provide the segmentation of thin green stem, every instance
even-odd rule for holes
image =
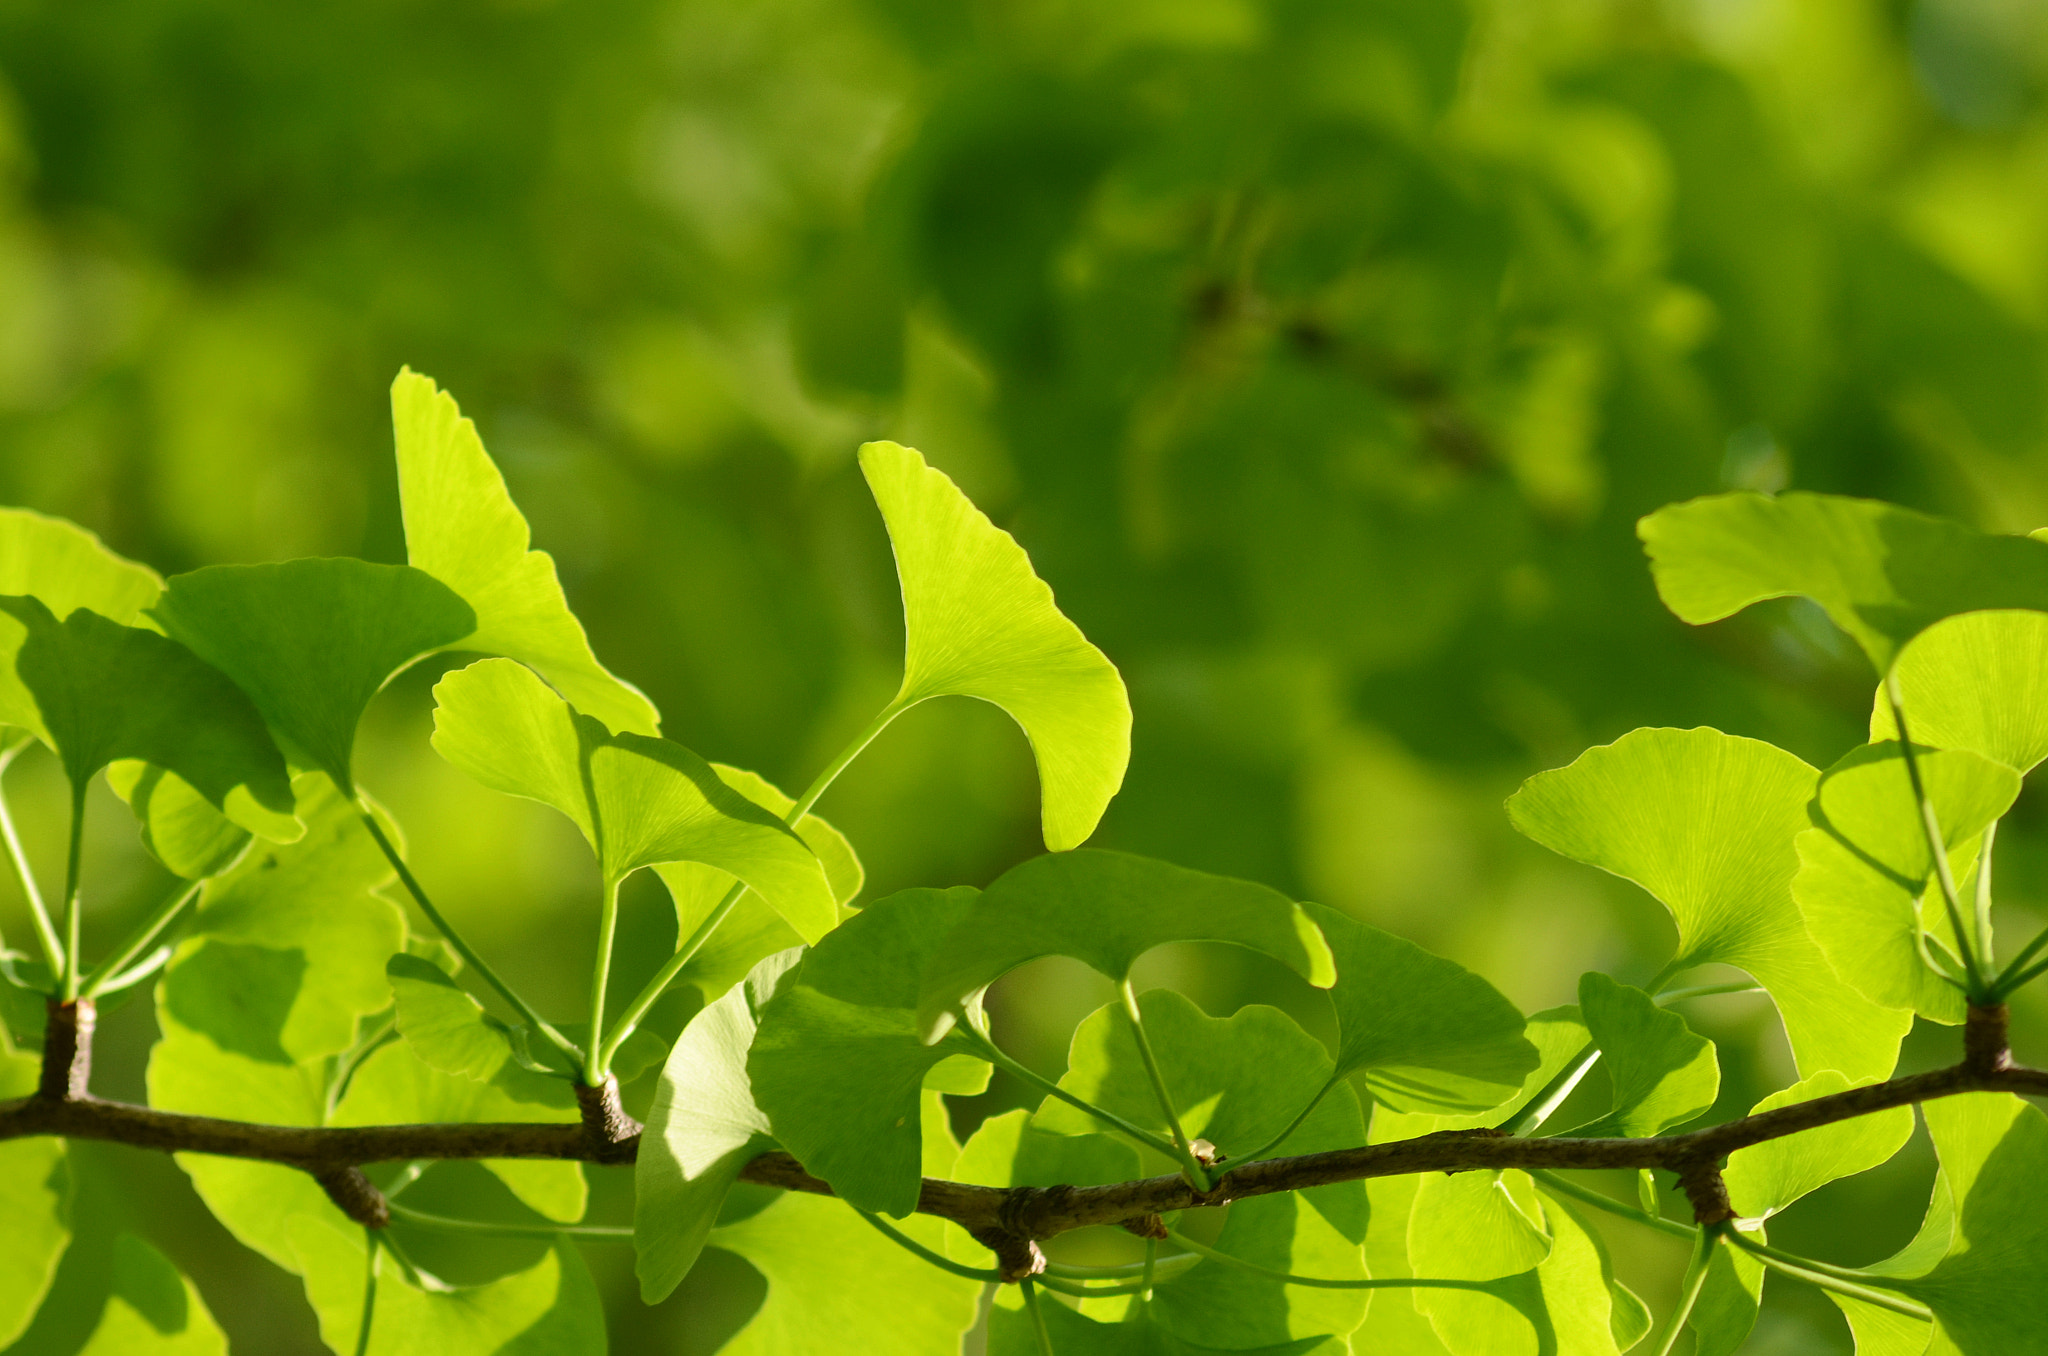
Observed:
[[[61,975],[65,967],[63,946],[29,864],[4,791],[0,791],[0,837],[4,837],[6,849],[31,912],[37,934],[53,977]],[[4,772],[26,744],[17,744],[0,752],[0,775]]]
[[[1050,1333],[1040,1306],[1041,1302],[1034,1284],[1030,1277],[1019,1282],[1026,1308],[1031,1318],[1041,1356],[1056,1356]]]
[[[1168,1230],[1169,1240],[1206,1259],[1257,1275],[1296,1286],[1330,1289],[1440,1288],[1480,1290],[1487,1288],[1485,1282],[1430,1278],[1377,1278],[1343,1279],[1300,1276],[1263,1267],[1196,1242],[1173,1230]]]
[[[378,1231],[364,1228],[367,1253],[364,1299],[354,1356],[367,1356],[370,1346],[374,1317],[378,1275],[377,1258],[379,1243]]]
[[[2001,979],[1998,986],[1997,995],[1999,999],[2025,985],[2044,973],[2048,973],[2048,960],[2043,960],[2016,976],[2009,979]]]
[[[1977,943],[1984,973],[1996,973],[1995,948],[1992,923],[1992,907],[1993,851],[2000,820],[1994,819],[1984,829],[1979,850],[1974,898]]]
[[[1010,1057],[968,1022],[962,1020],[957,1028],[967,1032],[990,1062],[1040,1091],[1067,1103],[1141,1144],[1171,1158],[1179,1156],[1173,1143],[1071,1093]]]
[[[63,980],[63,999],[68,1002],[75,1000],[80,993],[80,939],[81,935],[80,884],[84,823],[86,807],[86,786],[74,786],[71,805],[64,898],[66,941]]]
[[[180,882],[179,888],[157,907],[131,935],[122,948],[101,961],[85,976],[81,986],[83,997],[95,996],[158,937],[199,894],[201,882]]]
[[[1042,1274],[1035,1278],[1036,1284],[1059,1293],[1083,1299],[1143,1294],[1145,1288],[1141,1283],[1135,1281],[1123,1284],[1091,1287],[1075,1281],[1051,1275]]]
[[[1655,995],[1653,1000],[1659,1007],[1682,1001],[1709,996],[1765,993],[1764,987],[1749,981],[1739,981],[1724,984],[1708,985],[1669,990]]]
[[[1934,873],[1965,969],[1970,998],[1973,1003],[1984,1002],[1990,995],[1963,918],[1958,894],[1936,812],[1926,791],[1918,764],[1918,756],[1909,736],[1897,675],[1895,670],[1886,675],[1885,687],[1909,780],[1932,861]]]
[[[1242,1161],[1246,1162],[1257,1161],[1274,1151],[1292,1135],[1315,1109],[1321,1101],[1341,1079],[1333,1075],[1308,1101],[1302,1109],[1279,1134],[1257,1149],[1244,1155]]]
[[[394,869],[408,893],[444,938],[475,971],[518,1012],[531,1028],[546,1038],[575,1063],[583,1062],[583,1052],[549,1023],[506,983],[460,935],[430,900],[369,809],[358,802],[358,810],[370,835]]]
[[[1621,1217],[1626,1218],[1675,1236],[1693,1239],[1698,1231],[1694,1227],[1660,1217],[1618,1201],[1598,1191],[1548,1170],[1532,1169],[1530,1175],[1549,1189]]]
[[[1145,1251],[1140,1284],[1142,1293],[1149,1297],[1153,1288],[1157,1261],[1157,1240],[1149,1237],[1145,1241]]]
[[[740,901],[748,887],[742,882],[736,882],[622,1012],[610,1038],[602,1045],[599,1056],[606,1068],[621,1043],[631,1035],[650,1009]],[[848,765],[908,706],[892,702],[821,772],[783,817],[785,824],[795,827]]]
[[[608,1071],[610,1048],[603,1044],[604,1021],[609,972],[615,943],[620,880],[608,878],[603,887],[596,954],[591,985],[591,1003],[588,1042],[590,1055],[586,1068],[586,1083],[593,1087],[601,1085]]]
[[[968,1279],[991,1283],[1000,1283],[1003,1279],[1000,1273],[992,1269],[978,1269],[956,1262],[910,1237],[879,1216],[853,1205],[854,1212],[889,1239],[926,1262],[950,1273]]]
[[[1045,1274],[1063,1279],[1075,1281],[1142,1279],[1146,1273],[1146,1263],[1142,1262],[1117,1265],[1092,1266],[1060,1263],[1048,1261]],[[1184,1270],[1202,1259],[1190,1253],[1156,1258],[1156,1241],[1147,1239],[1148,1252],[1155,1255],[1152,1269],[1155,1282],[1161,1279],[1160,1273]]]
[[[488,1236],[549,1238],[561,1236],[630,1243],[634,1231],[628,1227],[585,1225],[552,1225],[472,1221],[435,1214],[392,1203],[388,1206],[394,1219],[434,1231]]]
[[[1158,1062],[1143,1026],[1137,994],[1131,981],[1127,975],[1119,985],[1123,1008],[1130,1025],[1134,1040],[1163,1116],[1169,1128],[1176,1153],[1191,1184],[1197,1192],[1207,1192],[1211,1186],[1208,1172],[1195,1156],[1191,1143],[1180,1122]]]
[[[1877,1288],[1868,1281],[1882,1286],[1888,1279],[1797,1257],[1741,1237],[1739,1233],[1732,1233],[1731,1241],[1756,1257],[1766,1266],[1819,1288],[1831,1290],[1877,1307],[1925,1321],[1931,1321],[1932,1313],[1927,1307],[1901,1295]]]
[[[1671,1315],[1662,1340],[1655,1349],[1656,1356],[1671,1356],[1702,1291],[1707,1278],[1713,1249],[1720,1232],[1719,1227],[1710,1227],[1698,1231],[1691,1259],[1686,1271],[1678,1304]]]
[[[1588,1044],[1571,1060],[1517,1113],[1500,1126],[1510,1135],[1529,1136],[1546,1121],[1570,1095],[1600,1057],[1598,1046]]]
[[[95,995],[102,997],[118,993],[142,981],[163,967],[173,955],[175,948],[166,945],[158,948],[130,967],[109,976],[96,987]]]
[[[329,1117],[333,1114],[354,1073],[369,1056],[396,1035],[395,1013],[386,1016],[350,1049],[338,1056],[326,1090],[325,1105]]]

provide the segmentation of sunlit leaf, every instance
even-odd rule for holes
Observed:
[[[823,870],[803,840],[766,809],[729,787],[707,763],[680,744],[630,733],[614,734],[555,695],[531,670],[508,659],[488,659],[448,675],[436,685],[434,748],[457,767],[489,788],[549,805],[571,818],[590,843],[606,879],[615,883],[641,867],[684,860],[702,863],[749,882],[808,940],[823,936],[837,921],[837,909]]]
[[[395,1025],[417,1056],[432,1069],[487,1082],[506,1066],[531,1057],[523,1047],[525,1033],[493,1017],[440,967],[413,955],[402,953],[391,956],[386,968],[395,997]]]
[[[659,715],[640,691],[609,672],[596,660],[581,625],[568,608],[551,556],[529,548],[530,531],[469,419],[462,417],[454,399],[425,377],[403,368],[391,387],[401,505],[410,564],[447,585],[475,611],[475,629],[449,647],[505,656],[534,667],[573,705],[613,730],[655,735]]]
[[[71,1238],[72,1181],[64,1141],[54,1137],[31,1137],[0,1142],[0,1219],[7,1222],[0,1230],[0,1344],[12,1343],[27,1327],[50,1288],[60,1259]],[[36,1090],[40,1061],[0,1048],[0,1101],[31,1095]]]
[[[948,936],[930,961],[918,1004],[920,1025],[933,1037],[950,1028],[954,1006],[1029,959],[1055,954],[1072,956],[1120,983],[1144,952],[1169,941],[1207,940],[1233,943],[1278,959],[1319,987],[1329,987],[1337,978],[1329,947],[1305,910],[1269,888],[1120,852],[1086,849],[1035,857],[1003,874],[975,900],[963,922]]]
[[[1820,784],[1813,826],[1795,839],[1802,866],[1792,885],[1810,931],[1839,974],[1875,1002],[1950,1024],[1963,1020],[1964,996],[1925,965],[1914,937],[1922,925],[1935,945],[1955,956],[1954,936],[1933,882],[1933,862],[1900,746],[1890,743],[1856,748],[1827,771]],[[2007,811],[2019,789],[2019,777],[2011,768],[1967,751],[1921,751],[1916,757],[1958,879],[1962,878],[1983,827]]]
[[[81,607],[60,623],[38,598],[0,596],[0,611],[25,631],[12,667],[33,709],[0,713],[0,720],[30,728],[55,749],[74,788],[81,788],[114,759],[137,758],[176,773],[216,808],[272,828],[276,837],[293,837],[292,798],[285,765],[253,705],[229,679],[180,644],[153,631],[122,625]]]
[[[1197,1354],[1231,1349],[1238,1356],[1342,1356],[1348,1348],[1340,1336],[1315,1336],[1256,1348],[1221,1348],[1191,1343],[1160,1326],[1146,1307],[1133,1304],[1120,1322],[1096,1322],[1043,1295],[1039,1300],[1055,1352],[1062,1356],[1193,1356]],[[999,1302],[990,1315],[988,1356],[1041,1356],[1042,1349],[1029,1316],[1019,1309]]]
[[[1376,1100],[1394,1110],[1480,1111],[1511,1097],[1538,1060],[1537,1051],[1523,1036],[1524,1016],[1484,979],[1403,939],[1318,904],[1302,906],[1324,936],[1334,959],[1337,981],[1329,992],[1339,1023],[1338,1076],[1360,1071]]]
[[[1529,1271],[1550,1255],[1552,1242],[1533,1180],[1524,1172],[1475,1171],[1452,1174],[1425,1174],[1419,1181],[1408,1225],[1408,1255],[1416,1275],[1462,1280],[1489,1281]]]
[[[1660,595],[1674,614],[1694,624],[1716,621],[1770,597],[1805,596],[1817,603],[1863,650],[1880,674],[1886,673],[1902,646],[1925,628],[1953,614],[1991,609],[2048,609],[2048,544],[2025,537],[1990,535],[1881,502],[1797,492],[1771,497],[1746,492],[1701,498],[1660,509],[1638,524]]]
[[[1940,622],[1920,633],[1899,654],[1893,672],[1915,744],[1974,752],[2024,774],[2048,756],[2048,615],[2032,611],[1992,611],[1963,614]],[[1869,730],[1872,744],[1898,738],[1890,701],[1881,686],[1874,698]]]
[[[1567,1204],[1546,1196],[1541,1199],[1544,1224],[1553,1240],[1548,1256],[1535,1270],[1485,1283],[1484,1291],[1426,1288],[1411,1292],[1415,1309],[1428,1316],[1443,1345],[1452,1353],[1485,1353],[1489,1356],[1539,1356],[1539,1352],[1575,1356],[1618,1356],[1617,1332],[1634,1328],[1634,1314],[1618,1315],[1610,1267],[1585,1222]]]
[[[1056,608],[1049,588],[1036,576],[1024,551],[913,450],[886,441],[863,445],[859,461],[891,535],[902,589],[906,629],[905,676],[896,701],[904,705],[946,694],[980,698],[1006,710],[1027,734],[1038,760],[1044,842],[1053,852],[1074,848],[1088,838],[1122,781],[1129,754],[1131,715],[1125,688],[1113,664]]]
[[[980,1284],[940,1271],[885,1238],[840,1201],[790,1191],[755,1216],[713,1232],[710,1245],[745,1258],[767,1281],[767,1295],[753,1319],[722,1351],[728,1356],[790,1356],[794,1353],[837,1351],[884,1351],[911,1356],[954,1356],[963,1334],[975,1321]],[[931,1248],[938,1244],[937,1220],[917,1216],[898,1227]]]
[[[101,1319],[78,1356],[227,1356],[227,1341],[193,1285],[159,1253],[134,1235],[122,1234],[115,1240],[111,1288]]]
[[[1612,744],[1590,749],[1567,767],[1532,776],[1507,804],[1515,828],[1553,851],[1635,882],[1667,906],[1679,930],[1677,966],[1723,963],[1744,968],[1771,992],[1800,1066],[1807,1074],[1834,1068],[1858,1079],[1890,1074],[1910,1016],[1878,1006],[1837,975],[1809,933],[1791,888],[1800,864],[1794,841],[1811,824],[1806,811],[1820,775],[1803,761],[1769,744],[1706,730],[1638,729]]]
[[[199,792],[177,775],[138,761],[121,759],[107,767],[107,782],[136,814],[145,846],[173,873],[191,880],[207,878],[231,867],[251,842],[254,835],[212,806]]]
[[[694,1266],[729,1191],[745,1164],[774,1143],[767,1117],[756,1107],[747,1074],[747,1054],[757,1030],[757,1014],[799,958],[793,950],[758,964],[747,984],[736,986],[695,1016],[671,1050],[659,1081],[634,1166],[634,1238],[642,1300],[651,1304],[664,1299]]]
[[[1714,1250],[1701,1291],[1687,1325],[1695,1335],[1695,1356],[1731,1356],[1745,1345],[1753,1330],[1759,1314],[1767,1271],[1756,1257],[1736,1246],[1720,1246]]]
[[[1641,990],[1619,984],[1600,972],[1588,972],[1580,982],[1580,1009],[1594,1043],[1599,1046],[1614,1088],[1614,1102],[1609,1113],[1573,1133],[1585,1136],[1649,1137],[1694,1118],[1711,1106],[1719,1089],[1719,1070],[1714,1043],[1693,1033],[1679,1014],[1660,1008]]]
[[[254,566],[216,566],[173,577],[151,614],[171,636],[236,681],[293,754],[332,777],[345,793],[353,795],[352,756],[357,725],[367,704],[391,677],[424,655],[461,639],[474,629],[474,613],[445,585],[418,570],[348,559],[309,559]]]
[[[1913,1133],[1912,1109],[1902,1106],[1874,1112],[1734,1151],[1723,1172],[1732,1204],[1741,1217],[1760,1219],[1782,1210],[1798,1198],[1831,1181],[1877,1167],[1897,1154]],[[1837,1072],[1827,1071],[1763,1099],[1751,1109],[1756,1114],[1846,1091],[1855,1084]]]
[[[921,1174],[920,1091],[928,1071],[953,1054],[972,1054],[976,1047],[958,1030],[929,1045],[919,1038],[915,1012],[920,976],[940,938],[970,916],[976,891],[958,886],[952,890],[911,889],[877,901],[819,942],[759,1012],[759,1028],[746,1064],[755,1102],[766,1113],[776,1139],[847,1200],[865,1209],[905,1217],[915,1208]]]

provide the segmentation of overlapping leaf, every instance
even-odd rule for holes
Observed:
[[[902,589],[906,630],[905,676],[896,701],[899,707],[942,695],[974,696],[1006,710],[1022,727],[1033,747],[1039,773],[1044,841],[1053,852],[1074,848],[1088,838],[1122,781],[1129,754],[1131,718],[1128,696],[1114,665],[1056,608],[1049,588],[1033,572],[1027,556],[1010,535],[996,528],[943,474],[927,466],[918,452],[888,441],[863,445],[859,461],[890,533]]]
[[[100,1319],[77,1356],[227,1356],[227,1341],[193,1285],[155,1249],[132,1235],[122,1234],[114,1242],[110,1293]]]
[[[1990,535],[1882,502],[1803,493],[1766,496],[1746,492],[1701,498],[1660,509],[1638,524],[1660,595],[1676,616],[1695,624],[1719,620],[1767,598],[1808,596],[1860,646],[1880,674],[1887,672],[1902,646],[1923,630],[1950,615],[1990,609],[2048,609],[2048,544],[2025,537]]]
[[[437,684],[434,747],[452,763],[487,787],[547,804],[569,817],[589,841],[607,881],[615,883],[643,866],[680,861],[699,862],[745,881],[758,891],[809,941],[825,935],[837,922],[836,902],[819,861],[800,837],[773,814],[727,785],[705,761],[678,744],[630,733],[614,734],[558,697],[527,667],[507,659],[488,659],[447,676]]]
[[[0,1142],[0,1216],[7,1224],[0,1232],[0,1344],[11,1344],[28,1326],[49,1290],[71,1234],[72,1183],[64,1141],[54,1137],[33,1137]],[[0,1101],[31,1095],[38,1084],[39,1060],[13,1051],[0,1040]]]
[[[1744,968],[1766,987],[1779,1009],[1801,1070],[1809,1074],[1835,1068],[1854,1078],[1882,1077],[1890,1073],[1911,1016],[1879,1006],[1838,975],[1810,934],[1792,891],[1800,860],[1794,842],[1810,825],[1807,809],[1820,775],[1803,761],[1769,744],[1704,730],[1643,729],[1585,753],[1568,767],[1532,776],[1507,804],[1515,828],[1550,849],[1638,884],[1670,909],[1679,932],[1677,965],[1721,963]]]
[[[551,556],[529,548],[530,532],[470,420],[462,416],[454,399],[425,377],[403,368],[391,387],[400,498],[410,564],[448,586],[474,610],[474,630],[446,646],[512,658],[536,668],[570,703],[615,731],[655,735],[659,718],[649,699],[597,662],[580,623],[568,608]]]
[[[18,508],[0,508],[0,596],[32,596],[60,621],[82,607],[121,625],[132,624],[162,591],[162,581],[153,570],[110,552],[95,535],[67,521]],[[35,701],[18,676],[15,659],[28,633],[26,623],[11,614],[0,616],[0,722],[37,730]]]
[[[962,923],[940,945],[926,970],[918,1004],[920,1026],[933,1039],[951,1027],[953,1008],[1017,965],[1044,955],[1070,955],[1120,983],[1143,953],[1169,941],[1208,940],[1235,944],[1274,957],[1319,987],[1329,988],[1337,978],[1329,946],[1305,910],[1268,887],[1200,872],[1125,853],[1087,849],[1032,858],[1005,873],[975,899]]]
[[[972,1054],[977,1047],[957,1029],[930,1045],[920,1038],[915,1014],[920,978],[939,939],[971,916],[976,891],[958,886],[952,890],[912,889],[879,900],[823,939],[762,1009],[746,1069],[756,1103],[766,1114],[776,1139],[847,1200],[865,1209],[903,1217],[916,1205],[920,1175],[920,1090],[930,1069],[954,1054]]]
[[[1810,931],[1839,974],[1873,1001],[1950,1024],[1963,1020],[1964,996],[1924,964],[1916,936],[1924,926],[1930,945],[1956,957],[1953,933],[1939,898],[1928,898],[1934,864],[1900,746],[1891,743],[1862,746],[1839,761],[1821,779],[1814,824],[1795,839],[1801,867],[1792,884]],[[1957,878],[1962,878],[1980,832],[2009,808],[2020,786],[2014,769],[1963,750],[1919,752],[1917,761]]]
[[[1574,1132],[1586,1136],[1648,1137],[1692,1119],[1711,1107],[1719,1088],[1719,1070],[1714,1043],[1693,1033],[1679,1014],[1658,1007],[1643,991],[1622,985],[1602,973],[1588,972],[1580,983],[1580,1009],[1593,1042],[1599,1047],[1613,1083],[1614,1099],[1609,1113]]]
[[[124,759],[108,764],[107,783],[128,803],[138,819],[144,844],[168,870],[189,880],[203,879],[228,869],[248,847],[254,835],[215,808],[183,778],[145,763]]]
[[[1760,1220],[1776,1213],[1802,1196],[1831,1181],[1877,1167],[1897,1154],[1913,1133],[1912,1109],[1902,1106],[1874,1112],[1740,1149],[1730,1155],[1723,1174],[1733,1206],[1741,1217]],[[1843,1092],[1855,1085],[1838,1073],[1829,1070],[1764,1098],[1751,1109],[1753,1115]]]
[[[1045,1297],[1040,1302],[1054,1350],[1062,1356],[1191,1356],[1230,1349],[1237,1356],[1343,1356],[1348,1347],[1341,1337],[1316,1336],[1254,1348],[1221,1348],[1189,1342],[1162,1327],[1147,1307],[1133,1304],[1119,1322],[1100,1322],[1087,1318]],[[1042,1349],[1029,1316],[1018,1309],[998,1303],[991,1314],[988,1345],[989,1356],[1040,1356]]]
[[[309,559],[254,566],[215,566],[174,577],[150,613],[170,635],[234,680],[293,754],[332,777],[345,793],[353,795],[352,756],[357,725],[369,701],[391,677],[424,655],[460,640],[475,628],[475,613],[451,589],[420,570],[347,559]]]
[[[1915,744],[1973,752],[2025,774],[2048,756],[2048,615],[2032,611],[2005,610],[1970,613],[1946,619],[1922,631],[1900,652],[1893,673]],[[1896,724],[1888,696],[1881,686],[1874,698],[1869,737],[1874,744],[1898,738]]]

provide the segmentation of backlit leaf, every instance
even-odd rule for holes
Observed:
[[[1658,1007],[1643,991],[1620,984],[1599,972],[1588,972],[1580,982],[1580,1009],[1594,1043],[1599,1046],[1614,1087],[1613,1107],[1605,1116],[1573,1132],[1583,1136],[1651,1137],[1696,1117],[1711,1106],[1719,1089],[1719,1070],[1714,1043],[1693,1033],[1679,1014]]]
[[[136,814],[145,846],[174,874],[194,880],[212,876],[232,866],[253,839],[251,833],[213,807],[199,792],[177,775],[138,761],[121,759],[107,767],[107,782]]]
[[[443,757],[488,788],[548,804],[571,818],[590,843],[606,880],[616,882],[643,866],[688,860],[724,871],[758,889],[807,940],[821,937],[837,923],[836,907],[822,867],[803,840],[774,815],[727,785],[707,763],[680,744],[630,733],[614,734],[551,692],[531,670],[508,659],[488,659],[446,676],[437,684],[434,746]]]
[[[82,607],[122,625],[133,624],[162,591],[162,581],[153,570],[108,551],[97,536],[65,520],[17,508],[0,508],[0,596],[30,596],[38,599],[59,622]],[[33,717],[37,705],[17,674],[16,657],[29,632],[24,622],[9,614],[0,616],[0,723],[39,729]]]
[[[111,1288],[101,1319],[78,1356],[227,1356],[227,1341],[193,1285],[155,1249],[132,1235],[122,1234],[115,1240]]]
[[[1694,625],[1719,620],[1767,598],[1794,596],[1811,597],[1861,648],[1880,674],[1887,672],[1902,645],[1931,625],[1953,614],[1991,609],[2048,609],[2048,544],[2025,537],[1992,535],[1877,501],[1802,493],[1771,497],[1745,492],[1701,498],[1660,509],[1638,524],[1660,595],[1673,613]]]
[[[1723,1173],[1733,1206],[1741,1217],[1760,1219],[1782,1210],[1798,1198],[1831,1181],[1877,1167],[1897,1154],[1913,1133],[1912,1109],[1902,1106],[1871,1113],[1737,1150],[1730,1155]],[[1760,1100],[1751,1110],[1754,1115],[1848,1090],[1854,1084],[1837,1072],[1827,1071]]]
[[[1941,621],[1919,634],[1899,654],[1894,670],[1910,732],[1916,744],[1974,752],[2024,774],[2048,756],[2048,615],[2032,611],[1990,611],[1965,614]],[[1878,743],[1898,738],[1891,704],[1882,686],[1874,697],[1869,740]]]
[[[50,1288],[60,1259],[71,1238],[70,1215],[73,1184],[63,1139],[41,1136],[0,1141],[0,1219],[7,1222],[0,1230],[0,1344],[11,1344],[27,1327]],[[31,1095],[37,1087],[40,1060],[8,1050],[0,1041],[0,1101]]]
[[[471,422],[462,416],[454,399],[426,377],[402,368],[391,389],[401,505],[410,564],[447,585],[475,611],[475,629],[449,647],[508,657],[536,668],[570,703],[613,730],[655,735],[659,716],[644,694],[606,670],[595,658],[580,623],[569,610],[551,556],[529,548],[530,531]]]
[[[1227,1349],[1194,1344],[1163,1328],[1143,1305],[1132,1305],[1120,1322],[1098,1322],[1074,1312],[1046,1295],[1039,1300],[1057,1356],[1191,1356]],[[1028,1314],[999,1302],[991,1313],[988,1356],[1039,1356],[1042,1350]],[[1318,1336],[1253,1348],[1233,1349],[1235,1356],[1343,1356],[1348,1347],[1341,1337]]]
[[[1473,1171],[1452,1174],[1426,1173],[1419,1180],[1408,1225],[1408,1253],[1415,1275],[1460,1280],[1491,1281],[1529,1271],[1549,1256],[1553,1245],[1533,1180],[1524,1172]]]
[[[1120,983],[1143,953],[1169,941],[1204,940],[1228,942],[1274,957],[1319,987],[1331,987],[1337,976],[1329,947],[1305,910],[1269,888],[1120,852],[1087,849],[1035,857],[1006,872],[973,902],[965,918],[937,950],[927,970],[918,1007],[921,1027],[934,1038],[949,1028],[954,1007],[1021,963],[1046,955],[1069,955]]]
[[[1027,735],[1038,760],[1044,842],[1053,852],[1074,848],[1088,838],[1122,781],[1129,754],[1131,715],[1125,688],[1114,666],[1055,606],[1050,589],[1036,576],[1024,551],[913,450],[886,441],[863,445],[859,461],[891,535],[902,589],[906,630],[905,675],[896,701],[903,706],[942,695],[965,695],[987,701],[1010,713]]]
[[[330,775],[346,794],[353,795],[352,756],[357,723],[372,697],[398,672],[426,654],[460,640],[474,629],[474,614],[465,602],[440,582],[417,570],[350,559],[307,559],[267,565],[210,567],[174,577],[151,613],[166,632],[239,684],[292,753]]]

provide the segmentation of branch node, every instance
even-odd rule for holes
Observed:
[[[2013,1067],[2008,1042],[2009,1009],[2003,1004],[1989,1006],[1972,1005],[1968,1010],[1964,1032],[1964,1068],[1972,1075],[1980,1076],[1997,1073]]]
[[[592,1146],[593,1161],[608,1163],[630,1162],[634,1157],[643,1126],[623,1110],[616,1077],[607,1073],[600,1085],[575,1084],[575,1092],[586,1137]]]
[[[1045,1270],[1046,1258],[1035,1242],[999,1227],[973,1230],[973,1237],[993,1252],[997,1262],[997,1272],[1004,1283],[1013,1283],[1040,1274]]]
[[[51,1101],[69,1101],[87,1098],[97,1013],[94,999],[80,998],[68,1004],[52,998],[48,1004],[43,1054],[37,1096]]]
[[[390,1224],[391,1216],[388,1202],[382,1193],[357,1166],[315,1169],[312,1174],[336,1206],[353,1221],[371,1229],[383,1229]]]
[[[1736,1218],[1718,1160],[1696,1160],[1678,1167],[1678,1184],[1693,1206],[1695,1221],[1702,1226],[1713,1226]]]
[[[1169,1235],[1163,1218],[1154,1212],[1122,1220],[1119,1226],[1138,1237],[1165,1242]]]

